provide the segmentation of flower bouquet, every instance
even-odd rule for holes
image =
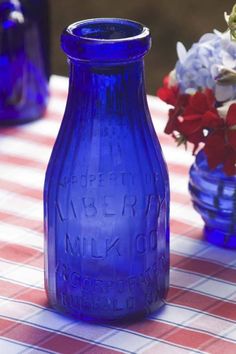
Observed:
[[[157,96],[173,107],[169,109],[169,116],[164,133],[171,134],[176,141],[178,146],[183,144],[186,148],[188,143],[192,143],[193,149],[196,159],[190,170],[190,180],[189,187],[194,207],[201,215],[205,223],[205,236],[209,241],[221,246],[236,248],[236,4],[230,15],[224,14],[228,25],[228,30],[223,33],[216,30],[211,33],[205,34],[187,51],[182,43],[177,43],[177,50],[178,60],[174,69],[164,80],[163,87],[157,91]]]

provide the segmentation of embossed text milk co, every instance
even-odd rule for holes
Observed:
[[[150,48],[150,34],[147,28],[138,23],[127,20],[106,18],[81,21],[68,27],[62,35],[62,47],[70,61],[70,79],[68,99],[62,123],[47,170],[44,195],[45,207],[45,269],[46,288],[51,305],[59,310],[82,319],[92,319],[100,321],[134,318],[146,315],[160,307],[168,289],[169,255],[169,188],[167,171],[151,120],[147,105],[144,83],[143,58]]]

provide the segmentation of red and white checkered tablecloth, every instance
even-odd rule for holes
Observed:
[[[236,252],[215,247],[202,240],[201,232],[203,224],[199,216],[192,208],[188,192],[188,169],[194,158],[182,148],[177,149],[171,138],[163,134],[167,109],[166,105],[153,97],[148,98],[154,124],[163,148],[164,154],[169,167],[171,186],[171,282],[166,304],[161,310],[140,322],[130,325],[113,326],[109,325],[96,325],[78,321],[64,317],[48,307],[43,282],[43,214],[42,193],[45,170],[64,111],[68,86],[68,82],[65,78],[54,76],[51,80],[51,99],[45,119],[19,127],[0,129],[0,354],[25,353],[60,353],[67,354],[82,353],[99,354],[114,353],[175,354],[197,353],[236,354]]]

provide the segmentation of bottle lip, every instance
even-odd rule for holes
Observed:
[[[94,18],[80,21],[72,24],[63,31],[61,38],[61,46],[65,53],[72,59],[83,61],[108,62],[124,62],[137,60],[145,55],[149,50],[151,46],[151,41],[150,30],[145,26],[138,22],[126,19],[118,18]]]

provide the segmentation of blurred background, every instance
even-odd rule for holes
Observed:
[[[52,73],[68,76],[68,69],[65,56],[60,48],[60,35],[65,26],[82,19],[98,17],[120,17],[135,20],[143,23],[151,29],[153,41],[152,49],[146,59],[146,80],[147,92],[151,94],[155,94],[156,88],[160,86],[164,75],[172,69],[177,59],[176,52],[176,42],[181,40],[187,48],[203,34],[211,31],[215,28],[222,31],[226,29],[226,24],[224,20],[224,11],[230,13],[235,0],[207,0],[203,1],[189,0],[120,0],[116,1],[108,0],[86,0],[82,1],[74,0],[51,0],[51,35],[52,57]]]

